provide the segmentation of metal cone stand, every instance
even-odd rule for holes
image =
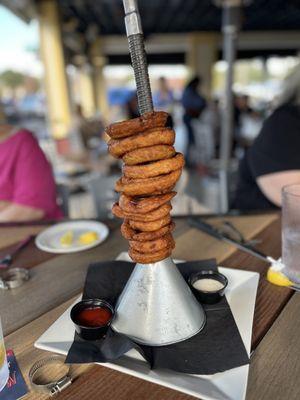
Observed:
[[[204,327],[206,319],[204,311],[193,295],[190,289],[170,257],[159,262],[145,265],[137,264],[123,291],[118,300],[116,308],[116,316],[112,324],[114,330],[130,337],[135,341],[142,344],[154,346],[167,345],[185,340],[195,335]],[[140,113],[142,114],[153,110],[152,99],[142,30],[136,0],[123,0],[125,12],[125,21],[130,53],[137,87],[137,94]]]

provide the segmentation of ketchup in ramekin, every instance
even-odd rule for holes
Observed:
[[[94,340],[101,339],[105,335],[114,315],[114,309],[112,305],[106,301],[101,299],[87,299],[79,302],[75,304],[71,311],[70,316],[75,326],[76,331],[79,335],[81,337],[86,340]]]

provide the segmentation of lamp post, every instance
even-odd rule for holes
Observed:
[[[217,6],[222,7],[222,22],[223,44],[223,58],[227,65],[225,81],[224,101],[221,120],[221,135],[220,158],[220,169],[219,173],[220,191],[220,207],[222,213],[226,213],[229,208],[229,171],[234,127],[234,123],[233,119],[234,115],[233,98],[233,82],[234,64],[236,57],[237,38],[241,23],[241,11],[243,5],[246,5],[251,1],[247,0],[214,0],[214,2]]]

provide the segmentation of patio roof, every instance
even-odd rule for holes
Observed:
[[[123,47],[116,51],[109,45],[105,46],[104,52],[109,64],[118,64],[129,63],[129,58],[125,33],[123,4],[121,0],[57,0],[61,14],[63,37],[67,58],[70,63],[74,54],[86,54],[95,37],[99,35],[104,38],[103,43],[111,43],[110,38],[114,38],[121,44],[119,34],[124,40]],[[282,56],[298,54],[300,48],[298,34],[300,34],[300,0],[252,0],[249,6],[245,7],[243,11],[243,21],[238,50],[238,58],[267,57],[273,55]],[[177,34],[193,32],[220,32],[221,26],[221,9],[214,5],[214,0],[138,0],[145,36],[149,39],[170,44],[166,34]],[[154,49],[149,50],[148,55],[149,62],[153,64],[170,63],[170,64],[183,63],[185,59],[186,47],[181,44],[183,40],[179,39],[178,46],[174,48]],[[0,0],[0,4],[4,5],[20,17],[27,21],[36,17],[35,6],[40,0]],[[249,40],[242,40],[247,35],[253,35],[249,46]],[[221,59],[221,39],[220,39],[218,55]]]
[[[138,3],[143,23],[143,27],[145,35],[153,33],[168,33],[202,31],[220,31],[221,21],[221,10],[213,4],[212,0],[150,0],[139,0]],[[98,26],[102,35],[121,34],[125,33],[123,18],[124,12],[121,0],[59,0],[59,4],[62,10],[63,20],[69,20],[75,17],[78,21],[77,31],[86,32],[90,25]],[[255,31],[276,30],[295,30],[300,29],[300,2],[297,0],[254,0],[244,11],[244,17],[243,30]]]
[[[138,0],[139,7],[143,22],[144,35],[155,33],[174,33],[200,31],[220,31],[221,21],[221,10],[213,4],[213,0]],[[107,35],[124,34],[125,30],[123,19],[124,14],[122,0],[58,0],[62,15],[62,19],[65,23],[76,20],[76,30],[84,34],[92,26],[98,27],[100,35]],[[300,0],[252,0],[251,4],[244,9],[244,16],[243,31],[268,31],[273,30],[288,31],[300,29]],[[34,17],[34,0],[0,0],[0,4],[2,4],[27,21]]]

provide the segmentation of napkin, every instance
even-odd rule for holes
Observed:
[[[0,399],[5,400],[15,400],[23,398],[28,392],[28,389],[24,379],[21,372],[15,356],[13,350],[7,350],[6,354],[7,356],[7,360],[9,368],[9,377],[8,381],[6,385],[0,393]]]
[[[105,338],[94,341],[85,341],[76,334],[66,359],[66,363],[73,363],[110,362],[117,359],[132,349],[136,349],[144,358],[152,369],[165,369],[192,374],[210,375],[244,365],[249,363],[249,358],[230,308],[225,296],[220,302],[213,305],[202,305],[206,314],[207,321],[203,330],[191,338],[176,344],[157,347],[147,346],[138,344],[124,335],[114,332],[110,327]],[[102,262],[90,265],[87,275],[82,298],[100,298],[115,304],[125,285],[134,267],[133,263],[122,261],[113,261],[109,262]],[[177,264],[178,268],[186,281],[192,273],[208,269],[217,270],[216,260],[205,260]]]

